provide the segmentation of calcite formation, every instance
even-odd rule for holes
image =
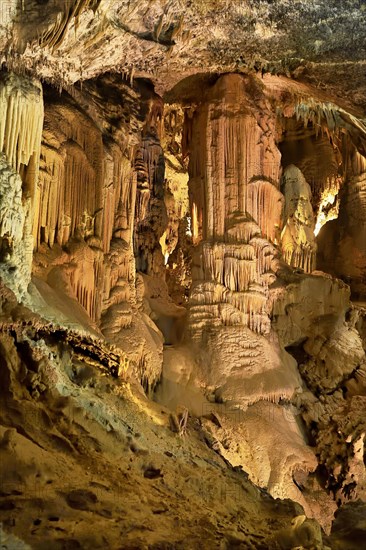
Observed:
[[[36,192],[36,183],[38,178],[44,107],[42,91],[42,87],[37,80],[4,73],[0,81],[0,103],[1,107],[0,130],[1,170],[1,233],[3,256],[3,275],[8,281],[10,288],[15,292],[19,299],[25,299],[27,288],[31,277],[33,244],[32,231],[32,222],[38,203]]]
[[[365,229],[365,212],[366,198],[365,171],[359,174],[352,176],[341,196],[339,216],[337,220],[326,225],[321,235],[321,248],[319,256],[319,264],[323,268],[327,265],[331,272],[345,279],[350,285],[356,298],[361,300],[365,293],[365,280],[366,258],[365,244],[366,240]]]
[[[228,75],[220,78],[211,90],[205,103],[188,123],[186,145],[190,155],[189,173],[190,177],[189,184],[192,208],[192,239],[194,244],[199,244],[200,258],[193,262],[190,316],[195,339],[200,333],[199,325],[207,318],[207,324],[244,325],[260,333],[269,332],[269,322],[266,307],[268,285],[273,283],[275,276],[276,250],[271,244],[277,240],[280,225],[283,196],[278,189],[280,165],[280,154],[275,142],[275,117],[269,110],[258,82],[235,75]],[[263,121],[257,121],[259,110],[254,108],[253,99],[248,92],[251,86],[262,105]]]
[[[10,1],[0,9],[0,392],[4,406],[0,412],[0,455],[9,479],[0,485],[0,536],[35,547],[218,548],[356,548],[363,524],[354,520],[352,537],[339,525],[343,517],[350,526],[349,508],[359,514],[366,496],[365,450],[366,340],[366,145],[364,60],[366,15],[361,3],[311,2],[257,1],[237,3],[198,1],[98,0]],[[111,494],[111,481],[135,503],[128,513]],[[74,539],[61,528],[51,533],[45,523],[63,520]],[[90,533],[84,513],[92,513],[99,533]],[[48,494],[33,498],[34,478]],[[64,486],[68,470],[72,486]],[[34,517],[37,501],[43,508]]]
[[[314,233],[315,227],[315,222],[311,198],[311,189],[300,170],[295,165],[290,165],[286,167],[283,176],[283,192],[286,199],[284,214],[284,218],[285,224],[283,228],[281,237],[283,254],[286,263],[296,268],[300,268],[306,272],[311,272],[315,269],[316,263],[316,241]]]
[[[29,199],[23,206],[22,195],[22,181],[20,176],[8,163],[6,156],[2,152],[0,155],[0,195],[1,199],[0,208],[0,228],[1,250],[1,275],[11,290],[15,293],[19,300],[24,299],[27,293],[27,289],[31,279],[32,257],[32,237],[25,232],[26,223],[27,205],[29,208]]]

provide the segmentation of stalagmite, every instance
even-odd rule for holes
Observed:
[[[285,223],[281,236],[283,255],[286,262],[293,267],[300,268],[307,272],[313,271],[315,267],[316,251],[316,246],[314,233],[315,223],[311,202],[311,192],[310,187],[299,169],[291,165],[284,170],[283,181],[283,192],[286,200],[284,213]]]
[[[14,199],[14,210],[13,214],[9,203],[3,213],[3,226],[2,237],[9,241],[5,248],[10,247],[9,252],[14,272],[14,280],[11,285],[18,299],[25,298],[27,288],[29,283],[32,263],[32,225],[34,214],[38,207],[36,191],[36,183],[38,179],[40,151],[44,110],[42,88],[41,84],[34,79],[18,76],[11,73],[3,73],[0,78],[0,149],[5,156],[2,160],[2,185],[4,190],[2,200],[7,201],[5,189],[13,182],[14,188],[11,195]],[[19,225],[14,234],[14,226],[11,220],[18,219]],[[15,171],[21,176],[15,178]]]
[[[234,429],[240,430],[247,426],[254,406],[264,407],[264,403],[271,403],[276,421],[268,424],[262,414],[253,419],[253,431],[265,440],[282,436],[294,420],[280,418],[283,402],[290,403],[301,383],[295,360],[283,349],[288,337],[291,344],[306,337],[308,325],[301,323],[302,296],[319,296],[319,305],[307,304],[316,315],[330,315],[334,310],[343,312],[348,295],[347,290],[323,278],[296,274],[284,265],[283,260],[307,273],[315,270],[316,244],[314,232],[315,226],[311,189],[300,169],[289,162],[280,180],[280,157],[276,144],[263,129],[269,127],[271,136],[276,136],[275,120],[258,90],[255,106],[247,89],[248,81],[237,74],[220,78],[207,94],[207,98],[186,121],[186,147],[189,154],[189,186],[193,231],[192,283],[189,300],[188,335],[200,359],[200,375],[213,390],[216,401],[228,407],[234,404],[246,413]],[[309,512],[310,506],[293,481],[296,470],[303,470],[307,475],[316,468],[316,458],[298,432],[296,445],[291,438],[291,459],[286,452],[269,460],[263,471],[255,472],[248,457],[254,452],[264,453],[249,443],[245,461],[237,450],[234,454],[239,463],[245,462],[252,479],[266,487],[276,499],[288,495],[302,503]],[[330,160],[330,169],[327,163],[319,180],[327,191],[334,188],[338,169],[336,156],[324,140],[324,148]],[[284,289],[280,279],[288,273],[289,282],[294,277],[303,277],[303,287],[298,282]],[[287,333],[281,324],[291,313],[291,303],[294,311],[294,321]],[[310,173],[314,166],[304,154],[304,163]],[[276,318],[280,319],[278,326],[279,340],[273,328]],[[278,308],[283,295],[285,313]],[[287,160],[291,158],[290,152],[282,148]],[[231,456],[224,446],[223,455]]]
[[[0,254],[1,258],[0,267],[0,275],[6,285],[12,290],[19,301],[26,299],[27,289],[31,279],[32,259],[32,241],[31,236],[27,234],[27,229],[26,218],[29,213],[30,199],[24,200],[22,196],[22,181],[20,177],[8,163],[7,159],[3,153],[0,153],[0,237],[1,245]]]

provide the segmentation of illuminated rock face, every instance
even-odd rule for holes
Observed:
[[[140,245],[145,242],[147,270],[163,273],[163,258],[159,240],[165,228],[165,218],[160,216],[164,172],[156,159],[163,158],[159,137],[159,110],[150,105],[150,90],[143,90],[142,97],[123,82],[115,84],[106,78],[99,83],[99,88],[90,83],[82,93],[75,91],[75,99],[65,93],[62,97],[46,86],[45,107],[42,97],[42,87],[32,80],[5,74],[0,83],[2,115],[0,129],[2,138],[1,175],[1,210],[2,276],[19,300],[25,300],[51,321],[73,326],[77,319],[90,329],[103,333],[128,351],[137,377],[149,388],[159,379],[161,369],[162,337],[156,326],[153,330],[147,316],[139,311],[135,285],[136,263],[141,262]],[[106,88],[112,99],[107,103],[103,102]],[[32,271],[34,284],[27,293]],[[148,188],[146,197],[145,180]]]
[[[275,267],[278,254],[273,244],[279,236],[283,201],[283,197],[279,190],[280,154],[275,142],[275,120],[267,104],[258,81],[244,78],[238,75],[221,76],[211,89],[205,102],[187,123],[187,148],[190,154],[189,173],[193,241],[197,246],[193,262],[190,307],[190,321],[195,339],[200,339],[205,326],[246,326],[259,333],[269,333],[269,322],[267,304],[267,288],[275,279]]]
[[[0,152],[0,231],[1,253],[0,274],[3,280],[6,284],[15,294],[19,301],[24,299],[27,293],[27,289],[31,279],[32,257],[32,246],[33,242],[31,237],[26,230],[30,223],[26,224],[26,218],[29,207],[29,200],[23,204],[22,197],[22,181],[20,175],[15,172],[8,164],[5,156]]]
[[[341,193],[341,198],[338,219],[332,221],[325,225],[319,234],[319,246],[318,263],[321,269],[327,270],[333,274],[344,279],[351,287],[354,298],[364,302],[366,295],[366,168],[361,157],[359,164],[351,169]]]
[[[0,209],[1,223],[2,260],[3,264],[2,275],[19,300],[25,300],[31,275],[33,242],[32,233],[32,221],[38,206],[38,200],[36,190],[36,183],[38,179],[41,140],[43,125],[43,117],[44,109],[42,87],[38,81],[30,78],[22,78],[12,74],[2,73],[0,79],[0,151],[2,151],[0,165],[1,205]]]
[[[136,178],[133,173],[130,160],[123,153],[123,140],[112,141],[105,147],[102,133],[94,121],[79,109],[77,104],[70,98],[51,97],[46,109],[40,160],[40,176],[38,186],[38,206],[34,219],[34,231],[36,248],[37,274],[55,282],[59,278],[65,282],[69,292],[85,309],[92,320],[99,323],[102,313],[117,301],[129,301],[129,281],[131,269],[129,264],[132,260],[131,241],[136,190]],[[45,269],[41,258],[48,246],[54,250],[59,259]],[[117,260],[115,250],[119,247],[124,253]]]
[[[348,286],[315,268],[345,276],[349,271],[353,285],[364,276],[365,162],[362,152],[363,125],[342,110],[294,97],[277,98],[274,84],[285,85],[273,78],[268,86],[258,77],[229,74],[209,80],[198,102],[164,104],[148,82],[139,79],[132,85],[109,74],[60,95],[45,85],[43,103],[40,84],[26,78],[7,76],[1,79],[0,96],[5,117],[1,118],[0,198],[1,277],[9,292],[52,325],[52,333],[70,334],[83,346],[85,332],[94,334],[88,345],[104,352],[92,364],[109,365],[118,376],[127,365],[131,379],[138,381],[148,395],[162,379],[160,395],[174,385],[178,406],[184,405],[192,385],[197,391],[188,410],[203,418],[222,455],[234,465],[243,467],[252,481],[278,498],[292,497],[328,528],[336,502],[323,490],[321,504],[314,498],[318,485],[315,474],[319,462],[328,472],[327,487],[339,501],[364,496],[363,417],[352,412],[363,406],[365,387],[365,317],[361,309],[350,310]],[[332,134],[316,135],[314,119],[324,128],[332,121]],[[330,208],[340,217],[325,224],[316,238],[316,221],[331,221]],[[326,199],[339,193],[337,208]],[[302,421],[316,449],[309,448]],[[5,325],[18,315],[13,309]],[[314,167],[323,158],[319,175]],[[3,303],[9,299],[3,287]]]
[[[208,90],[202,103],[186,116],[186,147],[189,154],[189,188],[192,223],[192,284],[190,293],[187,335],[196,347],[199,364],[200,379],[217,403],[222,403],[229,416],[238,407],[243,411],[241,419],[218,430],[210,423],[210,430],[223,444],[221,451],[231,462],[243,464],[251,479],[269,490],[274,497],[288,496],[302,503],[307,513],[322,517],[323,525],[329,527],[334,503],[328,502],[329,515],[320,513],[319,503],[302,495],[294,481],[300,471],[304,482],[317,466],[316,457],[296,430],[296,414],[289,404],[298,403],[299,408],[316,410],[322,407],[315,396],[320,389],[312,385],[313,401],[311,406],[294,358],[285,350],[285,346],[313,359],[301,365],[300,372],[307,379],[316,380],[326,389],[330,379],[336,385],[355,372],[364,359],[360,336],[344,326],[349,294],[345,285],[315,272],[317,249],[315,230],[317,212],[320,217],[323,198],[333,190],[339,191],[337,155],[325,137],[313,139],[293,151],[287,146],[282,148],[284,155],[281,160],[277,144],[282,137],[271,107],[266,101],[260,82],[237,75],[224,75]],[[291,435],[286,452],[278,449],[275,457],[263,449],[285,433]],[[323,420],[340,413],[345,402],[329,400],[322,411]],[[314,153],[318,144],[323,153],[321,170],[314,176]],[[347,349],[346,356],[339,362],[331,360],[336,348],[343,340]],[[257,469],[247,457],[256,454],[262,442],[261,468]],[[315,324],[317,337],[324,345],[320,354],[317,346],[311,347]],[[322,453],[327,438],[319,427],[318,443]],[[301,131],[306,134],[309,114],[303,107],[304,127]],[[338,492],[344,491],[345,484],[338,474]],[[360,483],[363,488],[363,476],[355,466]],[[311,182],[310,186],[299,166],[303,167]],[[343,457],[342,473],[349,459]],[[237,435],[238,447],[232,435],[232,429]],[[323,361],[330,363],[325,371]]]
[[[366,171],[358,176],[354,176],[349,183],[347,189],[341,208],[340,223],[344,228],[344,232],[340,235],[339,248],[335,263],[335,269],[337,274],[347,278],[351,282],[354,293],[361,299],[366,296]]]
[[[28,169],[29,174],[27,180],[30,187],[34,192],[34,183],[37,179],[40,153],[40,143],[43,126],[43,113],[44,109],[43,102],[42,86],[37,80],[19,77],[11,73],[2,73],[0,83],[0,106],[1,110],[0,129],[0,148],[5,154],[11,166],[17,171]]]
[[[314,231],[315,227],[315,223],[311,199],[311,190],[302,173],[297,167],[290,165],[284,170],[282,189],[285,196],[284,227],[282,231],[281,240],[284,259],[287,263],[293,267],[302,269],[306,272],[314,271],[316,262],[316,245]]]
[[[280,154],[276,144],[276,119],[263,93],[260,82],[236,75],[220,77],[210,90],[204,103],[187,123],[190,138],[186,144],[190,154],[189,179],[194,249],[192,267],[192,284],[189,302],[188,334],[199,350],[201,378],[213,394],[216,402],[225,404],[226,409],[240,407],[243,412],[240,420],[215,435],[231,442],[230,429],[240,432],[238,451],[233,451],[229,442],[221,452],[231,461],[243,464],[251,479],[269,490],[274,497],[287,495],[297,499],[307,506],[293,483],[292,476],[296,470],[313,471],[317,460],[290,424],[295,421],[291,414],[285,415],[280,402],[289,403],[301,383],[294,359],[285,351],[271,327],[272,305],[269,288],[276,283],[278,270],[281,264],[279,248],[282,224],[286,220],[282,246],[305,257],[306,229],[310,235],[314,227],[310,198],[310,188],[297,168],[289,168],[284,175],[284,196],[280,190],[281,173]],[[273,459],[263,450],[267,443],[280,437],[280,432],[293,433],[285,453],[280,448]],[[248,456],[257,454],[257,448],[264,443],[260,469],[251,465]],[[259,436],[253,438],[254,430]]]
[[[365,95],[366,12],[363,2],[256,0],[250,2],[118,0],[0,0],[0,464],[7,467],[0,486],[0,538],[10,545],[23,546],[8,530],[35,547],[207,547],[284,548],[361,548],[365,539],[364,505],[352,501],[366,498],[365,458],[366,340],[366,158]],[[274,497],[295,499],[328,530],[337,505],[351,501],[336,522],[340,540],[322,541],[319,527],[292,504],[269,500],[265,490]],[[169,410],[148,400],[157,384],[161,393],[174,387],[175,397]],[[183,410],[185,438],[169,431],[168,418]],[[120,498],[133,504],[121,520]],[[59,519],[65,531],[47,529],[48,522]],[[343,524],[353,522],[355,533],[348,533]],[[141,472],[159,476],[156,483]],[[241,470],[262,490],[252,486]],[[217,453],[238,470],[234,472]]]
[[[205,102],[187,123],[187,148],[190,154],[189,170],[193,225],[193,239],[224,239],[229,229],[231,215],[249,213],[259,225],[264,237],[274,240],[280,222],[281,208],[281,196],[278,192],[280,168],[280,153],[276,145],[276,119],[262,91],[260,81],[254,78],[246,78],[239,75],[226,75],[219,78],[217,82],[210,90]],[[268,220],[268,211],[264,212],[265,203],[274,207]],[[200,229],[195,233],[196,226]]]

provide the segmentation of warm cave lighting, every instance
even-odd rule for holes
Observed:
[[[170,254],[170,253],[168,250],[168,248],[166,240],[166,236],[167,232],[165,231],[159,241],[161,247],[162,253],[164,257],[164,265],[167,266]]]
[[[199,230],[198,221],[198,213],[197,206],[194,202],[193,204],[192,213],[192,225],[191,223],[192,229],[192,237],[194,241],[197,239]]]
[[[338,192],[340,187],[333,187],[322,192],[314,233],[316,237],[317,236],[322,226],[329,221],[337,218],[339,211],[339,204],[337,200]]]
[[[192,221],[190,216],[187,216],[187,222],[186,235],[190,237],[192,237],[192,228],[191,230],[192,225]]]
[[[0,549],[109,549],[258,550],[366,550],[366,58],[366,1],[286,0],[160,0],[0,0]]]

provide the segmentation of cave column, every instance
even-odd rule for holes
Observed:
[[[44,113],[42,87],[36,79],[3,72],[0,76],[0,151],[5,156],[2,160],[2,171],[3,177],[1,186],[7,186],[6,181],[21,182],[21,187],[16,182],[16,190],[18,186],[21,197],[21,202],[16,201],[7,209],[3,209],[0,215],[1,236],[2,246],[6,246],[6,262],[13,271],[14,286],[10,285],[19,300],[25,297],[31,275],[33,251],[33,225],[39,202],[37,194],[42,133]],[[19,240],[19,229],[20,225],[22,234]],[[16,219],[19,227],[15,228]],[[6,268],[3,275],[6,279]],[[9,227],[15,229],[9,231]]]
[[[189,186],[194,229],[201,226],[200,234],[194,236],[194,243],[202,242],[196,248],[193,272],[193,282],[190,305],[191,321],[195,326],[197,320],[202,327],[206,324],[243,325],[260,332],[268,332],[269,320],[266,310],[268,283],[273,281],[274,274],[272,260],[277,254],[274,244],[280,234],[283,197],[279,190],[281,156],[276,144],[276,119],[265,97],[260,80],[235,74],[223,75],[208,92],[206,102],[197,109],[190,124],[191,139],[188,145],[190,154],[189,173]]]

